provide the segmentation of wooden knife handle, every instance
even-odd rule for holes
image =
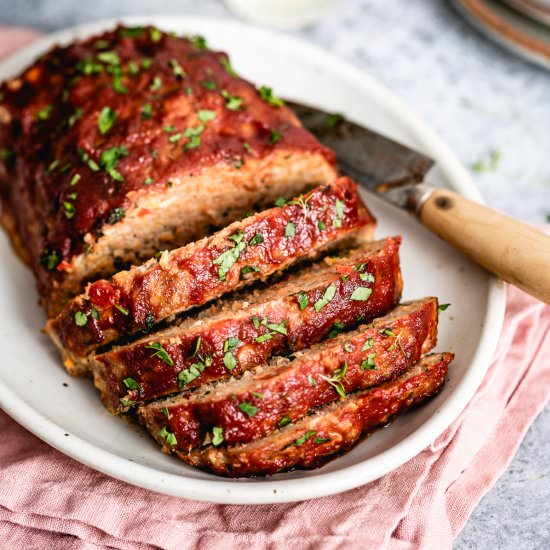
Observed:
[[[424,225],[492,273],[518,287],[547,304],[550,304],[550,237],[528,225],[465,198],[449,190],[437,189],[430,194],[420,207],[419,217]]]

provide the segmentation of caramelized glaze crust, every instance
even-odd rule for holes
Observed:
[[[177,455],[188,464],[228,477],[260,476],[273,474],[293,468],[311,469],[319,467],[339,454],[347,451],[357,443],[362,436],[381,426],[386,425],[396,415],[423,403],[438,393],[444,385],[448,367],[454,356],[451,352],[425,356],[419,363],[396,379],[371,389],[351,395],[348,399],[326,407],[294,424],[289,425],[268,436],[243,445],[225,446],[223,442],[218,446],[210,446],[188,452],[177,451]]]
[[[121,412],[127,409],[129,404],[144,402],[165,395],[224,378],[241,376],[246,370],[265,363],[269,357],[303,349],[321,340],[329,333],[335,333],[384,314],[397,303],[401,294],[402,284],[398,253],[400,238],[396,237],[368,244],[342,257],[330,258],[294,274],[272,287],[247,293],[235,300],[219,304],[203,312],[198,319],[188,318],[180,325],[146,337],[135,343],[120,347],[93,358],[91,364],[96,385],[101,391],[103,401],[112,412]],[[329,304],[317,311],[314,306],[320,300],[328,289],[334,287],[336,291]],[[368,289],[368,299],[352,301],[351,297],[358,288]],[[128,378],[137,383],[137,389],[128,388]],[[159,355],[154,347],[164,350],[166,354]]]
[[[224,383],[202,386],[198,393],[170,398],[140,407],[139,414],[142,421],[161,445],[182,451],[187,451],[201,446],[212,439],[213,428],[221,429],[227,445],[246,443],[264,436],[286,424],[297,421],[311,411],[340,398],[346,399],[349,393],[380,384],[396,377],[417,362],[423,353],[430,351],[436,343],[437,321],[437,299],[430,298],[400,306],[384,317],[377,319],[371,324],[329,340],[297,355],[296,360],[270,365],[238,380],[230,380]],[[169,444],[167,433],[173,434],[175,441]]]

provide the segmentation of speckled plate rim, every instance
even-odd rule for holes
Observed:
[[[496,347],[503,320],[505,305],[505,288],[500,281],[493,279],[489,284],[483,331],[480,337],[474,360],[453,392],[433,415],[410,435],[386,451],[357,464],[335,471],[294,479],[250,481],[246,483],[220,478],[198,479],[162,472],[150,467],[131,462],[76,436],[64,437],[64,429],[29,405],[0,379],[0,405],[7,414],[38,437],[63,453],[101,472],[134,485],[160,493],[197,500],[230,504],[263,504],[300,501],[338,493],[355,488],[378,478],[400,466],[431,444],[458,416],[472,397],[484,377]],[[300,55],[312,63],[321,58],[327,71],[343,78],[368,91],[385,111],[400,121],[437,161],[439,168],[455,190],[468,198],[481,202],[481,196],[473,184],[467,171],[445,143],[409,108],[391,92],[360,70],[319,48],[289,36],[231,21],[196,16],[161,15],[114,18],[76,26],[44,37],[0,63],[0,74],[3,78],[21,69],[29,57],[36,56],[56,43],[62,43],[99,32],[120,22],[130,25],[154,24],[168,29],[177,25],[200,30],[206,34],[229,28],[234,32],[245,33],[253,40],[269,40],[279,49],[283,48],[290,52],[300,51]]]

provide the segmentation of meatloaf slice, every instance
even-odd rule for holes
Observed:
[[[141,406],[138,411],[141,420],[161,445],[182,451],[200,447],[211,439],[213,428],[221,429],[228,445],[248,442],[261,437],[288,423],[296,421],[312,410],[340,398],[347,399],[348,393],[373,386],[394,378],[418,361],[422,354],[432,349],[436,342],[437,322],[437,301],[434,297],[399,306],[389,314],[353,332],[341,335],[297,354],[295,360],[279,359],[268,366],[245,374],[241,379],[201,386],[199,392],[172,397]]]
[[[229,477],[238,477],[273,474],[293,468],[313,469],[319,467],[340,453],[346,452],[358,442],[361,436],[387,424],[395,415],[423,403],[438,393],[444,384],[449,364],[454,356],[451,352],[424,356],[416,365],[396,379],[368,390],[355,393],[347,399],[325,407],[297,422],[289,425],[263,438],[242,445],[226,446],[225,435],[219,427],[215,428],[211,444],[204,448],[186,452],[177,450],[176,454],[190,465]],[[164,451],[173,450],[165,446]]]
[[[125,335],[152,328],[157,322],[214,299],[283,270],[300,260],[316,257],[321,252],[340,244],[363,240],[371,236],[376,222],[359,196],[357,185],[348,178],[339,178],[330,185],[318,187],[280,207],[274,207],[234,223],[215,234],[181,248],[166,252],[142,265],[118,273],[110,280],[100,280],[88,285],[85,292],[71,301],[60,315],[47,323],[46,330],[66,358],[65,365],[69,372],[80,372],[72,356],[81,357]]]
[[[93,280],[147,260],[158,251],[192,242],[258,208],[264,208],[280,196],[294,196],[318,184],[329,183],[335,176],[334,157],[300,123],[294,114],[265,86],[258,88],[236,75],[225,53],[210,51],[203,39],[179,37],[153,28],[120,28],[48,51],[22,73],[0,85],[0,188],[3,201],[3,221],[19,251],[30,263],[36,275],[41,299],[50,317],[59,312],[69,296],[82,292],[82,281]]]
[[[131,405],[226,377],[242,375],[244,371],[264,363],[269,357],[303,349],[322,339],[329,333],[336,333],[361,321],[367,322],[393,308],[401,296],[402,284],[398,253],[400,237],[367,244],[343,256],[328,258],[301,271],[266,289],[249,291],[236,298],[208,308],[197,318],[191,317],[176,326],[92,358],[91,363],[96,386],[100,390],[103,402],[112,413],[123,412]],[[325,294],[334,292],[334,296],[325,308],[315,307]],[[358,288],[365,289],[365,300],[351,299]]]

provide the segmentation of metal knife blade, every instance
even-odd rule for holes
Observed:
[[[294,102],[286,103],[293,110],[306,128],[322,143],[335,152],[338,164],[342,173],[348,175],[368,189],[381,195],[384,199],[401,208],[414,210],[419,199],[417,184],[423,181],[426,174],[435,163],[432,159],[374,131],[347,120],[341,115],[330,114],[320,109]]]

